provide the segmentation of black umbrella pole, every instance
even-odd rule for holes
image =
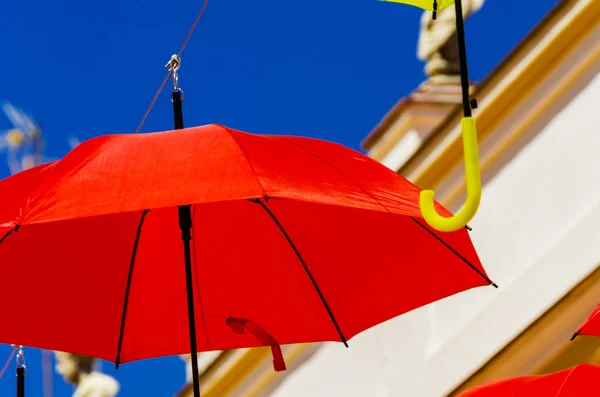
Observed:
[[[188,316],[190,340],[192,371],[194,397],[200,397],[199,376],[198,370],[197,351],[194,303],[193,282],[191,260],[191,247],[190,249],[192,221],[191,210],[191,205],[178,206],[179,225],[182,232],[182,238],[184,246],[184,254],[186,281]],[[172,98],[174,114],[174,123],[175,129],[183,129],[182,100],[182,91],[175,89],[172,93]]]
[[[466,48],[466,44],[464,26],[464,21],[462,7],[462,0],[455,0],[456,26],[458,45],[462,93],[462,97],[464,117],[471,117],[472,115],[469,91],[469,81]]]
[[[183,129],[184,127],[183,121],[182,106],[183,96],[182,98],[183,92],[180,90],[174,90],[171,95],[173,105],[174,117],[174,125],[175,129]]]
[[[18,397],[25,397],[25,373],[26,371],[24,367],[18,367],[16,371],[17,380],[16,395]]]

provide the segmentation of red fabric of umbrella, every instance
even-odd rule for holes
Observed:
[[[420,217],[418,188],[372,159],[342,146],[308,138],[252,135],[217,125],[208,126],[152,134],[103,136],[84,142],[62,159],[0,181],[0,300],[11,303],[17,295],[20,303],[4,305],[3,318],[19,318],[19,326],[0,327],[0,342],[71,352],[121,362],[190,352],[182,233],[178,220],[178,206],[192,205],[191,253],[198,352],[280,344],[347,340],[370,327],[424,305],[474,287],[491,284],[477,256],[466,230],[449,233],[434,232]],[[236,330],[232,324],[253,324]]]
[[[593,397],[598,396],[598,380],[600,377],[600,367],[592,364],[583,364],[558,372],[545,375],[517,377],[495,381],[474,388],[460,394],[458,397],[558,397]]]
[[[592,312],[587,319],[580,327],[576,332],[571,339],[572,341],[576,337],[580,335],[595,336],[600,336],[600,304],[598,304]]]

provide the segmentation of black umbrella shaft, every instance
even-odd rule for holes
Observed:
[[[472,113],[471,108],[469,90],[469,81],[466,50],[466,44],[464,26],[464,21],[462,7],[462,0],[455,0],[456,26],[457,33],[461,80],[464,117],[471,117]]]
[[[187,301],[191,356],[192,372],[194,397],[200,397],[199,376],[198,369],[196,336],[193,283],[191,257],[191,246],[190,248],[192,222],[191,209],[190,205],[178,206],[179,225],[181,229],[184,248],[184,256],[186,280]],[[183,129],[182,100],[181,91],[174,91],[172,95],[174,114],[174,121],[175,129]]]
[[[25,368],[22,367],[18,367],[16,371],[17,379],[16,397],[25,397]]]
[[[175,129],[183,129],[184,127],[183,121],[182,106],[182,100],[183,100],[181,91],[172,91],[172,98],[174,114],[174,125]]]

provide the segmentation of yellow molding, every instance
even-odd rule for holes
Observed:
[[[277,373],[273,370],[269,370],[261,375],[249,390],[245,391],[244,396],[247,397],[261,397],[266,389],[275,382],[277,377],[285,376],[285,373]],[[291,370],[310,348],[315,346],[301,344],[303,345],[295,345],[288,351],[284,352],[286,364],[288,366],[288,370]]]
[[[200,375],[200,386],[201,390],[210,385],[216,374],[224,363],[226,363],[234,353],[236,351],[230,350],[226,351],[223,351],[217,356],[213,362],[209,364],[206,368]],[[193,393],[193,387],[191,383],[188,383],[183,386],[175,396],[176,397],[182,397],[191,396]]]
[[[489,177],[492,172],[505,158],[505,154],[510,152],[514,148],[520,144],[525,136],[532,128],[550,109],[560,98],[564,97],[580,77],[584,75],[597,64],[600,57],[600,42],[597,42],[595,47],[591,52],[587,53],[583,61],[572,66],[569,71],[568,75],[562,76],[557,85],[550,95],[545,95],[537,105],[528,112],[528,117],[524,120],[520,120],[515,127],[511,129],[510,133],[494,146],[494,148],[487,153],[482,153],[481,164],[481,174]],[[462,178],[446,192],[440,195],[440,198],[447,207],[452,208],[461,199],[465,186],[465,182]],[[580,41],[584,41],[584,37],[580,37]]]
[[[371,148],[369,152],[369,156],[375,160],[380,162],[391,149],[397,144],[400,139],[405,136],[405,133],[395,132],[397,133],[392,134],[381,137],[381,141],[374,145],[372,149]],[[396,128],[397,131],[404,131],[408,130],[407,126],[412,122],[411,117],[405,117],[402,119],[398,120],[399,124]],[[395,122],[391,125],[395,127]]]
[[[232,366],[221,378],[217,379],[209,385],[204,387],[202,391],[202,397],[225,397],[234,391],[250,375],[254,373],[263,362],[270,360],[271,356],[270,347],[262,348],[248,349],[243,355],[238,358]],[[260,396],[262,391],[278,377],[285,376],[285,373],[278,373],[269,368],[244,394],[245,397],[256,397]],[[314,350],[314,344],[300,344],[292,346],[284,351],[284,356],[288,370],[291,370],[312,347]]]
[[[591,0],[574,18],[538,55],[535,59],[531,60],[519,76],[507,85],[501,94],[494,97],[476,116],[478,128],[478,142],[483,142],[492,131],[511,113],[516,109],[519,105],[558,65],[565,55],[574,48],[573,44],[578,42],[591,33],[600,19],[600,1]],[[433,188],[440,184],[462,160],[462,141],[459,133],[449,145],[419,174],[412,177],[413,183],[421,188]],[[409,169],[422,161],[424,157],[416,155],[403,169]],[[451,128],[457,125],[460,120],[460,115],[457,115],[452,123],[447,124]],[[426,150],[421,150],[421,154],[425,154]]]
[[[370,145],[368,151],[369,156],[377,161],[381,161],[406,134],[411,129],[409,128],[413,123],[415,118],[421,117],[413,112],[426,108],[426,109],[437,110],[444,112],[450,115],[457,106],[452,104],[445,103],[408,101],[402,99],[401,104],[402,105],[390,112],[389,119],[394,121],[388,121],[387,130],[380,124],[379,128],[381,128],[380,136],[378,141],[373,141]],[[435,128],[437,123],[432,122],[432,127]]]
[[[448,395],[452,396],[480,384],[501,378],[529,374],[547,373],[558,368],[563,369],[572,364],[572,355],[576,350],[581,361],[591,361],[599,359],[595,353],[600,343],[600,339],[580,337],[570,343],[569,338],[590,313],[597,304],[600,293],[600,268],[597,268],[559,301],[525,330],[510,342],[490,360]]]
[[[230,393],[243,381],[266,359],[271,356],[271,352],[270,347],[263,347],[259,348],[250,349],[241,356],[224,375],[202,391],[202,397],[225,397]]]

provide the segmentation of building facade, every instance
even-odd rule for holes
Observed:
[[[501,288],[482,288],[468,291],[406,314],[355,337],[347,350],[340,344],[284,346],[288,371],[273,373],[269,348],[234,351],[214,355],[202,374],[203,396],[272,396],[276,397],[315,396],[398,396],[433,397],[448,396],[485,381],[510,376],[550,372],[585,361],[600,363],[599,341],[583,337],[569,343],[570,336],[600,300],[600,138],[600,2],[594,0],[562,0],[474,91],[479,107],[473,111],[477,120],[483,189],[481,208],[471,223],[471,236],[487,272]],[[436,189],[436,199],[453,211],[459,211],[465,192],[462,156],[460,90],[455,86],[424,83],[414,93],[400,101],[363,142],[368,154],[421,187]],[[179,395],[191,395],[188,386]]]

